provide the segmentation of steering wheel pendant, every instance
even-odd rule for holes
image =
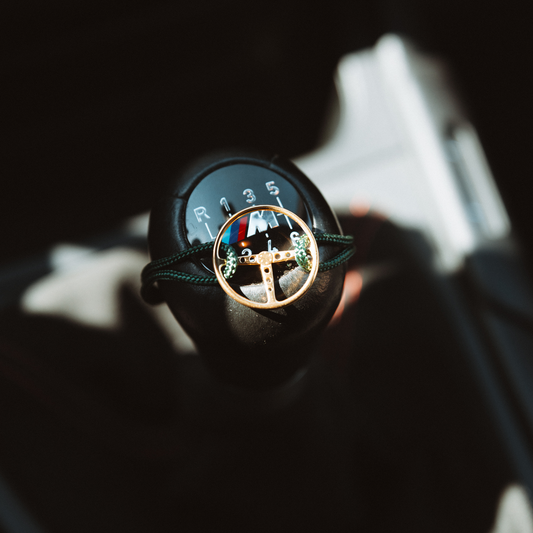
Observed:
[[[268,205],[247,208],[233,215],[221,228],[216,238],[213,253],[213,262],[216,276],[223,290],[236,301],[248,307],[260,309],[271,309],[288,306],[305,294],[314,281],[318,272],[319,258],[318,248],[314,235],[302,219],[290,211],[280,207]],[[255,267],[260,269],[261,281],[265,294],[264,301],[257,301],[246,297],[239,290],[239,270],[247,267]],[[306,278],[302,285],[293,292],[285,294],[278,282],[279,276],[275,269],[282,264],[287,268],[299,266]],[[229,281],[226,273],[226,255],[231,260],[227,253],[228,244],[233,250],[245,247],[243,254],[237,257],[236,276]],[[258,252],[253,254],[251,247]]]

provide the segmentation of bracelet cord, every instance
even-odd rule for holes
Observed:
[[[218,285],[217,276],[205,276],[195,275],[166,268],[179,263],[190,257],[202,258],[213,252],[214,240],[184,250],[170,256],[152,261],[145,266],[141,274],[141,295],[144,301],[151,304],[161,303],[163,300],[153,283],[159,281],[177,281],[206,286],[211,285]],[[320,263],[318,271],[323,272],[335,268],[350,259],[355,254],[355,248],[353,244],[353,236],[347,236],[325,233],[316,233],[314,236],[317,244],[332,244],[345,248],[330,260]],[[234,249],[227,244],[221,242],[221,248],[226,252],[226,265],[224,271],[224,277],[228,279],[234,275],[237,267],[237,255]],[[297,262],[304,270],[309,271],[309,262],[307,258],[306,251],[308,244],[308,239],[305,235],[298,241],[296,258]]]

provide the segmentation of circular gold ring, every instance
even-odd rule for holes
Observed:
[[[213,263],[216,276],[223,290],[233,299],[245,306],[258,309],[272,309],[290,305],[304,295],[316,279],[319,265],[319,256],[318,247],[314,235],[302,219],[287,209],[270,205],[261,205],[247,208],[237,213],[227,220],[218,233],[215,242],[213,250]],[[274,252],[266,251],[247,256],[240,256],[237,262],[237,268],[251,266],[255,266],[261,269],[262,279],[266,294],[267,302],[257,302],[249,299],[236,292],[231,286],[225,277],[223,271],[226,264],[225,257],[219,256],[223,237],[230,226],[239,219],[252,212],[265,210],[283,214],[296,222],[305,233],[309,240],[308,250],[311,257],[311,269],[304,284],[293,295],[281,300],[276,299],[274,275],[272,265],[278,262],[295,261],[295,249],[283,250]]]

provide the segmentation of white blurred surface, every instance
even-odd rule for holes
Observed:
[[[434,247],[437,267],[445,271],[452,271],[460,267],[464,257],[483,241],[507,237],[510,230],[509,221],[475,132],[465,116],[448,82],[445,67],[438,61],[420,54],[398,36],[388,35],[382,38],[373,49],[352,54],[342,59],[337,72],[338,119],[324,145],[316,151],[298,159],[296,163],[319,187],[332,207],[340,214],[360,205],[369,205],[371,210],[381,212],[397,224],[422,231]],[[450,161],[451,154],[459,161]],[[471,213],[479,213],[477,219]]]

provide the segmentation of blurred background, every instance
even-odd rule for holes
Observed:
[[[342,55],[371,46],[386,32],[397,32],[448,63],[471,120],[477,129],[518,237],[531,249],[533,228],[529,221],[529,185],[532,76],[530,72],[529,24],[524,1],[503,1],[339,0],[310,4],[301,0],[286,0],[254,5],[241,0],[186,3],[169,1],[105,2],[100,0],[72,2],[27,0],[4,6],[2,18],[2,171],[0,264],[44,250],[53,243],[83,239],[111,228],[127,217],[147,211],[166,182],[192,158],[217,147],[248,146],[294,158],[317,148],[333,90],[333,72]]]
[[[140,531],[175,530],[187,520],[199,530],[217,515],[206,514],[206,500],[231,521],[248,500],[252,516],[265,516],[301,494],[302,513],[311,520],[317,508],[325,522],[352,516],[364,531],[488,531],[494,524],[500,495],[524,511],[526,528],[533,523],[525,489],[533,488],[533,337],[533,304],[513,237],[521,244],[531,273],[533,226],[530,222],[531,95],[530,22],[524,0],[477,2],[470,0],[334,0],[312,3],[296,0],[253,3],[242,0],[152,1],[23,0],[3,7],[0,19],[2,93],[1,112],[2,151],[0,207],[0,393],[2,438],[0,442],[0,530],[34,532],[31,517],[53,531]],[[337,370],[349,395],[332,379],[310,403],[319,414],[307,439],[305,417],[254,432],[229,435],[182,419],[177,377],[194,369],[193,346],[165,307],[147,308],[138,297],[139,274],[146,261],[146,214],[172,178],[194,158],[212,150],[231,147],[251,148],[292,158],[339,208],[345,232],[355,234],[359,252],[349,266],[345,294],[320,348],[331,367]],[[448,168],[444,183],[457,193],[448,205],[434,184],[424,160],[424,133],[406,106],[382,110],[382,103],[409,96],[394,78],[397,57],[407,57],[403,83],[432,92],[431,70],[445,74],[444,89],[425,107],[439,125],[448,95],[460,111],[460,125],[474,124],[511,221],[512,236],[502,209],[502,232],[481,236],[470,249],[449,245],[459,217],[474,235],[479,228],[468,216],[476,197],[448,149],[460,144],[435,126],[434,137],[445,136],[437,163]],[[338,461],[339,478],[355,485],[338,485],[340,497],[308,482],[309,464],[331,474],[330,457]],[[369,210],[357,193],[366,189],[396,209]],[[456,254],[444,277],[433,259],[451,249]],[[360,491],[342,513],[330,513],[352,490]],[[451,204],[461,206],[460,217],[446,216]],[[137,227],[124,230],[125,220],[139,215]],[[86,262],[68,261],[81,250]],[[324,441],[322,461],[315,454]],[[410,224],[417,216],[427,225]]]

